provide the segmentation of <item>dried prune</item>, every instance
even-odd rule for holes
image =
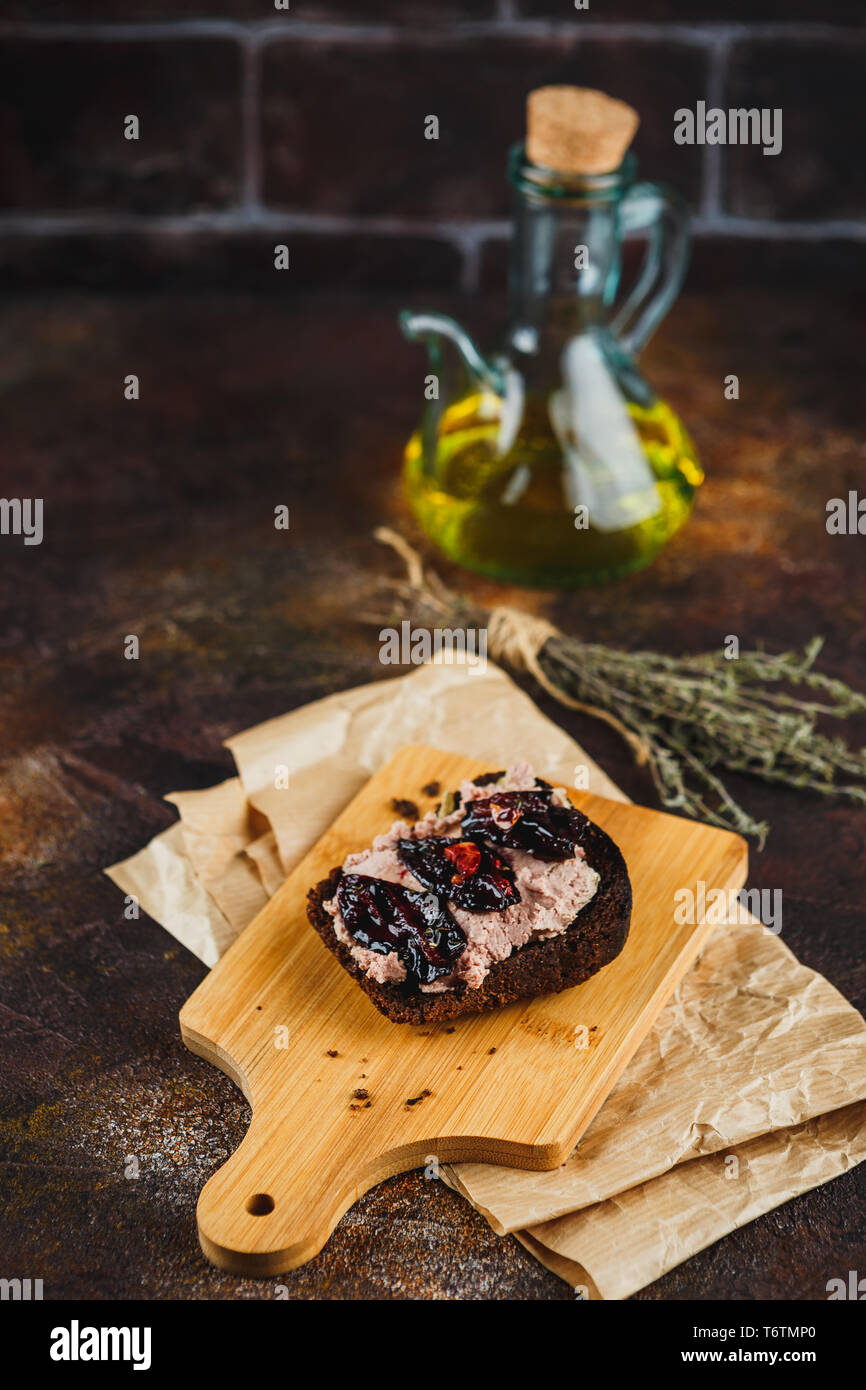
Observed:
[[[454,963],[466,947],[466,936],[443,904],[431,892],[418,892],[384,880],[357,874],[344,874],[339,883],[336,898],[343,924],[359,945],[381,954],[394,951],[407,971],[407,981],[410,985],[429,984],[451,973]]]
[[[587,819],[577,810],[552,803],[550,790],[498,792],[488,798],[472,800],[462,821],[462,828],[467,835],[483,838],[503,847],[519,849],[546,860],[562,860],[572,857]]]
[[[429,836],[417,841],[404,839],[397,842],[397,852],[401,861],[423,885],[441,897],[450,899],[460,908],[472,911],[502,911],[519,900],[512,869],[480,839],[463,839]]]

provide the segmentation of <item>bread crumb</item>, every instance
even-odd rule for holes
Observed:
[[[408,1108],[415,1105],[425,1098],[429,1097],[432,1093],[429,1089],[425,1089],[417,1096],[412,1098],[408,1098],[405,1103]]]

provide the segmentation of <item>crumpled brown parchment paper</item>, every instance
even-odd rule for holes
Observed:
[[[539,1173],[481,1164],[459,1164],[443,1174],[500,1232],[513,1231],[536,1256],[590,1298],[624,1298],[729,1231],[866,1158],[866,1023],[824,978],[800,964],[779,938],[752,919],[720,927],[655,1024],[570,1159],[558,1170]],[[228,739],[238,776],[207,790],[171,794],[182,819],[135,856],[106,870],[111,878],[207,965],[213,965],[368,777],[405,743],[422,742],[504,766],[517,757],[527,757],[546,778],[625,800],[604,772],[500,670],[489,663],[484,670],[443,663],[331,696]]]

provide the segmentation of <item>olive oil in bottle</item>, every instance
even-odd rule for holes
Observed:
[[[693,446],[679,419],[642,376],[635,357],[676,298],[687,260],[687,215],[681,201],[668,190],[636,180],[636,161],[630,152],[610,174],[562,173],[529,162],[521,145],[511,151],[510,176],[516,194],[510,269],[510,310],[504,350],[487,359],[457,322],[439,313],[405,313],[402,318],[405,335],[428,344],[432,387],[421,425],[406,447],[405,480],[410,502],[424,529],[449,557],[475,570],[518,583],[565,587],[606,580],[648,564],[686,520],[703,477]],[[645,267],[631,291],[618,303],[621,249],[625,235],[643,232],[649,237]]]
[[[648,564],[687,519],[703,475],[692,444],[676,414],[660,400],[645,408],[631,402],[626,408],[651,473],[658,508],[646,507],[642,496],[630,525],[628,493],[618,498],[618,526],[604,531],[593,523],[593,505],[580,502],[580,481],[547,420],[543,402],[530,400],[518,438],[505,455],[498,455],[499,402],[493,394],[475,393],[447,408],[440,419],[433,459],[427,461],[420,430],[411,437],[405,454],[405,481],[412,509],[426,532],[448,557],[477,571],[520,584],[568,587],[612,578]]]

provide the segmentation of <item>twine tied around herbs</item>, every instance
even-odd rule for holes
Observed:
[[[645,742],[610,711],[574,698],[551,681],[546,674],[540,661],[540,656],[546,644],[562,636],[557,628],[546,620],[507,605],[501,605],[491,610],[487,622],[488,646],[494,659],[511,665],[514,669],[529,672],[555,700],[570,708],[587,714],[604,722],[617,731],[633,750],[638,765],[644,765],[649,761],[650,751]]]
[[[866,804],[866,749],[850,750],[841,738],[830,739],[815,729],[820,715],[842,718],[866,711],[866,697],[813,668],[823,640],[815,636],[801,653],[740,652],[730,661],[721,652],[676,658],[653,652],[626,652],[569,637],[548,621],[505,604],[484,611],[448,588],[433,570],[425,570],[420,554],[397,531],[381,526],[374,537],[397,551],[406,565],[407,579],[388,586],[425,627],[458,623],[486,627],[488,650],[495,660],[534,677],[542,688],[561,704],[607,723],[628,743],[638,764],[648,766],[663,806],[755,838],[762,847],[770,827],[739,804],[714,769],[719,768]],[[824,691],[830,703],[807,700],[770,687],[781,684]],[[838,782],[839,773],[856,781]]]

